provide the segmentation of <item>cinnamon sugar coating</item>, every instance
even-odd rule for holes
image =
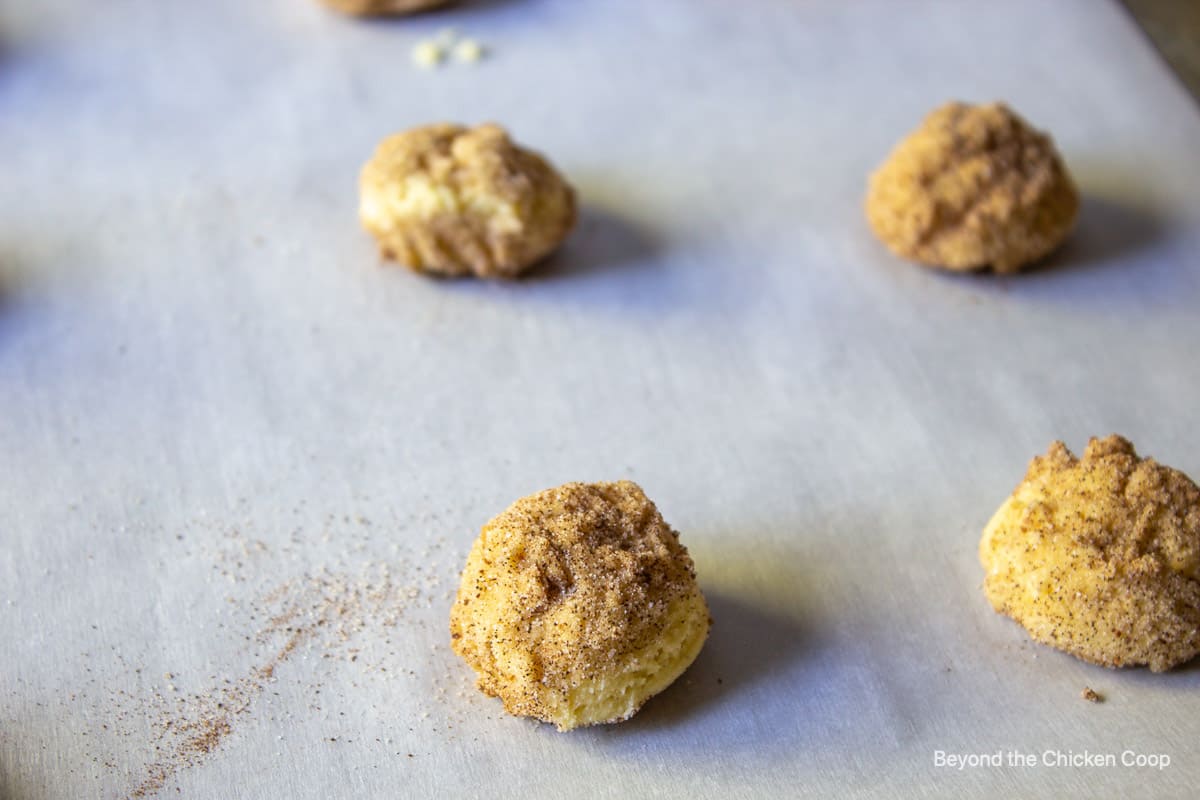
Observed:
[[[471,129],[449,124],[435,124],[385,138],[362,171],[360,213],[363,224],[378,240],[383,255],[418,271],[448,276],[513,278],[560,246],[577,219],[574,192],[556,170],[538,154],[515,145],[503,129],[491,123]]]
[[[1001,103],[976,106],[950,102],[929,114],[919,128],[898,144],[884,164],[870,177],[865,215],[878,238],[897,255],[926,265],[959,271],[990,267],[1000,273],[1015,272],[1043,258],[1059,246],[1073,227],[1079,207],[1078,193],[1050,137],[1032,128],[1025,120]]]
[[[689,554],[636,483],[622,482],[593,484],[571,483],[522,498],[484,526],[469,555],[449,621],[453,648],[477,673],[479,689],[501,699],[510,714],[531,716],[557,725],[560,730],[628,719],[652,696],[665,688],[692,663],[707,637],[710,621]]]
[[[1087,661],[1110,667],[1146,665],[1154,672],[1164,671],[1192,659],[1200,650],[1200,490],[1185,474],[1138,456],[1131,442],[1114,434],[1104,439],[1091,439],[1081,460],[1072,455],[1061,442],[1054,442],[1045,455],[1034,458],[1024,480],[988,523],[980,543],[980,557],[986,572],[984,592],[996,610],[1020,622],[1035,640],[1053,646]]]

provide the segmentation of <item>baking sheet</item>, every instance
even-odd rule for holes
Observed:
[[[984,522],[1048,443],[1120,431],[1163,462],[1200,475],[1195,420],[1200,332],[1200,113],[1118,5],[1084,0],[1006,2],[493,0],[400,22],[346,21],[305,0],[9,2],[0,4],[0,537],[0,792],[5,798],[161,796],[244,798],[442,796],[719,797],[806,796],[1189,796],[1200,774],[1193,740],[1198,672],[1105,671],[1036,645],[983,601],[975,546]],[[501,713],[448,650],[446,618],[457,571],[479,526],[518,496],[561,482],[637,479],[690,547],[716,620],[708,646],[685,677],[627,724],[566,734]],[[869,236],[860,209],[867,174],[928,109],[947,99],[1004,99],[1055,136],[1085,196],[1078,234],[1049,268],[1018,278],[937,275],[894,260]],[[510,285],[434,282],[382,267],[355,218],[357,168],[384,134],[440,119],[502,122],[553,159],[580,189],[583,221],[563,252],[529,280]],[[449,24],[489,47],[484,63],[421,73],[409,64],[410,47]],[[1046,753],[1168,755],[1159,767],[1045,765]],[[1033,766],[937,767],[935,752],[1035,755]],[[1107,696],[1100,706],[1079,699],[1085,685]]]

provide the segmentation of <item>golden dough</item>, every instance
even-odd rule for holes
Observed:
[[[522,498],[484,526],[469,555],[449,621],[453,648],[478,673],[478,686],[486,694],[499,697],[511,714],[531,716],[554,724],[561,730],[628,719],[651,697],[666,688],[693,662],[705,642],[711,621],[689,554],[636,483],[622,482],[593,484],[571,483]]]
[[[341,12],[353,15],[360,16],[400,15],[431,9],[448,4],[451,0],[321,0],[327,5]]]
[[[991,267],[999,273],[1016,272],[1046,256],[1060,245],[1074,225],[1079,206],[1078,193],[1050,137],[1031,128],[1023,119],[1001,103],[975,106],[952,102],[930,113],[918,129],[900,142],[883,165],[870,178],[865,215],[878,238],[898,256],[931,266],[960,271]]]
[[[1148,665],[1153,672],[1164,671],[1193,658],[1200,650],[1200,490],[1184,473],[1138,457],[1130,442],[1116,435],[1090,440],[1082,459],[1075,458],[1060,441],[1053,443],[1045,455],[1033,459],[1024,480],[988,523],[980,544],[980,557],[986,572],[984,592],[996,610],[1020,622],[1034,639],[1094,663],[1111,667]]]
[[[490,123],[472,129],[440,123],[415,129],[386,138],[362,171],[360,215],[365,228],[378,238],[383,255],[418,271],[449,276],[473,275],[491,278],[513,278],[557,248],[575,224],[576,212],[573,190],[548,162],[537,154],[515,145],[501,127]]]

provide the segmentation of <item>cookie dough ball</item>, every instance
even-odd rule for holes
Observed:
[[[386,138],[362,171],[360,215],[365,228],[378,238],[383,255],[418,271],[448,276],[474,275],[491,278],[513,278],[557,248],[573,226],[577,214],[573,190],[548,162],[537,154],[516,145],[502,128],[490,123],[471,129],[449,124],[438,124],[415,129]]]
[[[327,5],[341,12],[358,16],[402,15],[430,9],[449,4],[453,0],[321,0]]]
[[[553,723],[561,730],[629,719],[649,698],[666,688],[694,661],[706,639],[711,620],[688,553],[637,484],[623,481],[593,484],[571,483],[520,499],[485,526],[470,552],[450,618],[453,649],[477,672],[479,689],[501,699],[509,712]]]
[[[1036,641],[1048,644],[1090,662],[1111,667],[1147,665],[1157,673],[1192,659],[1200,650],[1200,490],[1186,475],[1148,459],[1140,459],[1129,441],[1116,435],[1090,441],[1082,459],[1075,458],[1060,441],[1032,461],[1024,480],[988,523],[979,548],[986,574],[984,590],[995,609],[1021,623]]]
[[[951,102],[928,115],[921,126],[895,148],[885,163],[871,176],[866,203],[867,220],[879,239],[899,257],[958,272],[989,267],[1000,273],[1016,272],[1046,256],[1063,242],[1075,222],[1079,204],[1077,191],[1050,137],[1037,131],[1002,103],[977,106]]]

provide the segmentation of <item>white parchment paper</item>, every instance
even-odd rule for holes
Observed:
[[[471,797],[1062,796],[1189,797],[1199,779],[1197,672],[1106,671],[1034,644],[983,600],[975,546],[987,518],[1053,438],[1080,450],[1088,436],[1120,431],[1157,459],[1200,477],[1196,406],[1200,391],[1200,113],[1117,4],[1097,1],[491,0],[402,21],[352,22],[307,1],[6,0],[0,4],[0,795],[10,800],[129,796],[162,763],[161,796],[232,798]],[[567,480],[637,479],[691,548],[716,621],[709,643],[689,674],[627,724],[566,734],[503,714],[449,651],[446,618],[458,568],[480,525],[517,497]],[[1078,234],[1049,268],[1021,277],[938,275],[896,260],[871,238],[860,211],[866,176],[927,110],[948,99],[1005,100],[1055,136],[1085,196]],[[432,120],[494,121],[550,156],[580,189],[583,221],[565,249],[530,280],[510,285],[435,282],[382,266],[355,218],[357,170],[383,135]],[[489,48],[485,62],[421,73],[408,60],[412,45],[450,25]],[[239,702],[211,750],[180,757],[168,732],[220,696]],[[1166,768],[1045,766],[1044,752],[1167,754]],[[957,769],[934,766],[937,753],[1034,753],[1037,765]],[[294,590],[311,622],[345,604],[284,653],[289,632],[269,625]],[[1085,685],[1107,696],[1098,706],[1079,699]]]

